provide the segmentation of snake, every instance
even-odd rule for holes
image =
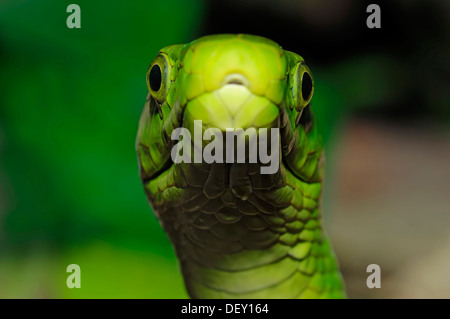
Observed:
[[[149,92],[140,118],[135,147],[137,154],[140,178],[149,203],[174,248],[187,292],[191,298],[234,299],[291,299],[346,298],[344,282],[336,256],[324,228],[322,214],[322,198],[325,163],[324,146],[311,105],[314,88],[312,73],[301,56],[264,37],[247,34],[220,34],[203,36],[187,44],[170,45],[162,48],[150,64],[146,74],[146,82]],[[181,152],[173,154],[181,139],[173,138],[178,129],[184,129],[194,135],[197,128],[203,135],[211,128],[215,133],[201,141],[200,152],[229,129],[240,129],[245,132],[253,128],[253,135],[244,136],[244,146],[250,144],[250,137],[259,148],[261,129],[276,129],[275,146],[269,150],[279,157],[279,166],[272,172],[263,174],[261,168],[268,164],[261,159],[251,162],[247,153],[243,161],[221,161],[219,157],[234,151],[229,149],[215,150],[217,161],[180,160]],[[200,149],[198,143],[184,152],[189,156]],[[184,145],[196,144],[183,136]]]

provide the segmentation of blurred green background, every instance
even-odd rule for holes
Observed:
[[[66,25],[68,1],[2,0],[0,7],[0,298],[187,298],[171,245],[147,203],[138,174],[134,143],[139,118],[146,95],[145,72],[151,60],[163,46],[191,41],[204,34],[225,33],[250,33],[268,37],[305,57],[314,75],[316,85],[313,103],[326,142],[328,165],[324,207],[325,219],[345,276],[350,297],[450,297],[450,287],[426,277],[413,288],[404,284],[429,272],[431,263],[438,267],[435,276],[450,276],[449,259],[434,251],[429,263],[420,264],[417,258],[437,247],[450,247],[450,238],[445,235],[450,225],[447,195],[450,152],[449,124],[449,5],[443,1],[395,1],[382,5],[382,29],[370,31],[365,24],[367,3],[352,0],[314,1],[201,1],[197,0],[135,1],[75,1],[81,8],[81,29],[68,29]],[[380,263],[388,288],[372,291],[367,289],[365,267],[370,263]],[[68,289],[66,267],[73,262],[81,267],[81,289]],[[405,184],[393,184],[393,180],[406,182],[411,188],[404,195]],[[414,268],[405,279],[405,264]],[[386,178],[374,181],[374,173]],[[419,23],[427,16],[427,25]],[[418,198],[417,206],[410,198]]]

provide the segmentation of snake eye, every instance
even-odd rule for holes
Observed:
[[[311,100],[314,90],[314,85],[312,76],[310,71],[308,67],[303,62],[299,62],[295,67],[292,77],[291,83],[293,99],[295,108],[299,112],[308,105]]]
[[[161,70],[159,66],[160,65],[155,64],[151,69],[149,77],[149,81],[151,89],[156,92],[160,90],[162,78],[161,77]]]
[[[160,104],[164,103],[166,97],[167,91],[168,80],[170,70],[168,61],[164,54],[159,54],[152,62],[147,72],[147,85],[151,95],[156,101]]]
[[[302,90],[301,88],[302,96],[303,100],[307,101],[310,97],[312,92],[313,87],[311,75],[310,77],[309,73],[305,72],[302,77]]]

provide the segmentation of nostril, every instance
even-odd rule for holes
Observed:
[[[243,81],[242,81],[238,79],[233,79],[235,80],[231,80],[226,83],[229,84],[233,84],[240,85],[244,85]]]
[[[248,80],[241,74],[235,73],[234,74],[230,74],[225,77],[223,85],[231,84],[248,86],[249,84]]]

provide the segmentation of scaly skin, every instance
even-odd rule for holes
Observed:
[[[148,78],[149,94],[140,121],[136,145],[140,168],[140,174],[148,200],[175,248],[188,292],[192,298],[344,298],[345,294],[337,263],[323,230],[320,210],[324,170],[323,146],[309,104],[312,94],[308,92],[304,72],[310,73],[299,55],[281,49],[279,45],[267,39],[248,35],[219,35],[204,37],[185,45],[174,45],[163,48],[150,66],[147,78],[156,63],[162,71],[162,83],[160,89]],[[203,120],[203,130],[214,127],[223,131],[227,128],[280,128],[280,167],[275,174],[260,174],[260,164],[183,163],[175,164],[171,161],[170,153],[176,142],[170,138],[174,128],[185,127],[194,135],[194,120]]]

